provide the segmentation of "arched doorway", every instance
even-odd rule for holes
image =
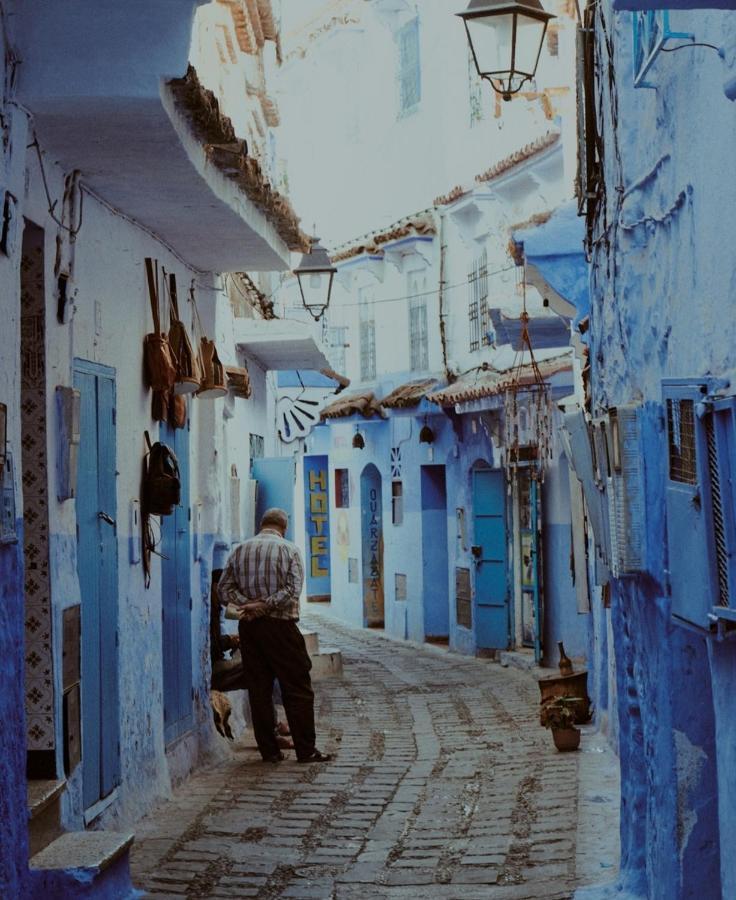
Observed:
[[[383,548],[382,509],[382,481],[380,473],[374,464],[367,464],[361,475],[361,525],[362,547],[362,569],[364,624],[369,627],[384,627]]]

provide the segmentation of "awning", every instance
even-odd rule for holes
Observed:
[[[320,416],[323,420],[327,419],[346,418],[355,414],[359,414],[366,418],[371,418],[376,415],[382,418],[387,417],[380,402],[370,390],[341,397],[322,409]]]
[[[430,378],[409,382],[402,385],[398,386],[381,401],[381,405],[385,408],[394,409],[398,409],[409,408],[418,406],[424,397],[434,388],[439,384],[437,378]]]
[[[510,384],[515,370],[509,369],[501,371],[490,369],[485,371],[478,369],[463,375],[451,385],[428,395],[427,399],[442,406],[451,407],[461,403],[500,395]],[[572,360],[570,350],[563,355],[537,362],[541,377],[546,381],[563,372],[572,371]],[[519,383],[523,385],[533,384],[536,379],[531,364],[525,364],[521,370]]]
[[[309,324],[277,319],[266,320],[236,319],[234,322],[233,335],[236,346],[267,370],[285,370],[310,369],[319,371],[328,368],[329,364],[317,335],[317,329]]]
[[[543,296],[547,296],[551,306],[563,315],[574,316],[576,322],[589,313],[589,267],[583,250],[584,232],[584,222],[578,215],[576,201],[572,201],[557,209],[545,223],[537,226],[516,229],[513,234],[514,241],[523,242],[527,269],[527,281],[536,287]]]
[[[43,4],[42,14],[35,3],[19,3],[13,17],[14,36],[23,65],[19,69],[17,95],[33,115],[33,125],[46,160],[59,163],[65,171],[80,170],[82,185],[159,236],[193,267],[201,271],[282,270],[289,268],[289,248],[299,242],[298,222],[286,202],[265,181],[254,159],[237,173],[225,170],[210,145],[236,141],[229,120],[221,115],[212,95],[203,92],[200,99],[207,110],[192,108],[196,93],[184,91],[195,10],[205,0],[149,0],[145,3],[121,3],[117,0],[71,0]],[[237,155],[229,154],[237,169],[241,165]]]

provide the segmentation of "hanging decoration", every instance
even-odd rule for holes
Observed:
[[[535,356],[529,332],[529,316],[526,305],[525,261],[521,244],[517,261],[517,285],[522,295],[522,316],[521,346],[516,355],[509,382],[504,389],[505,439],[507,471],[510,479],[515,478],[519,467],[529,467],[533,478],[543,482],[546,467],[552,456],[552,410],[550,384],[544,381]],[[528,361],[524,360],[528,353]]]

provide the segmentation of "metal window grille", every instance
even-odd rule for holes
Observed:
[[[458,567],[456,570],[456,620],[458,625],[468,628],[472,628],[472,604],[470,570],[467,568],[462,568]]]
[[[264,437],[256,434],[250,433],[249,438],[250,464],[251,475],[253,468],[253,461],[256,459],[263,458],[265,454]]]
[[[329,339],[330,361],[334,370],[341,374],[345,374],[346,370],[346,349],[348,345],[348,328],[342,325],[342,327],[329,327]]]
[[[479,349],[483,345],[489,345],[491,341],[491,324],[489,304],[488,271],[487,253],[485,249],[480,256],[475,259],[471,270],[468,274],[469,298],[468,314],[469,322],[469,347],[471,352]]]
[[[713,531],[716,556],[716,569],[718,588],[718,605],[725,607],[730,606],[729,575],[729,558],[728,547],[719,462],[719,457],[715,426],[713,415],[708,415],[706,422],[706,440],[710,481]]]
[[[417,106],[421,99],[421,79],[419,33],[419,19],[415,18],[401,29],[398,34],[399,54],[399,91],[400,113],[409,112]]]
[[[350,504],[349,477],[349,471],[346,469],[335,469],[335,500],[337,508],[348,508]]]
[[[391,474],[392,478],[400,479],[402,472],[402,457],[401,446],[397,446],[391,448],[391,456],[390,460],[391,464]]]
[[[429,368],[428,353],[428,332],[426,303],[423,298],[410,298],[409,322],[410,340],[410,367],[412,371],[425,371]]]
[[[403,523],[403,482],[396,480],[392,481],[392,525],[399,525]]]
[[[696,484],[697,480],[694,405],[693,400],[681,399],[667,399],[667,408],[668,440],[669,448],[669,477],[671,481],[687,484]]]
[[[376,375],[375,324],[373,320],[361,322],[360,329],[360,345],[361,381],[369,381],[375,379]]]

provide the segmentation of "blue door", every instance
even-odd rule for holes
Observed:
[[[289,517],[289,525],[286,535],[287,539],[293,541],[294,537],[293,512],[294,506],[294,490],[296,475],[296,463],[294,457],[261,458],[252,460],[252,476],[257,482],[256,517],[256,530],[262,516],[267,509],[276,507],[285,510]]]
[[[375,465],[369,464],[364,469],[361,476],[361,526],[362,548],[362,572],[364,615],[364,624],[368,627],[384,627],[383,539],[382,522],[382,478]]]
[[[192,723],[192,609],[191,580],[191,515],[189,475],[189,421],[184,429],[174,429],[162,424],[159,438],[171,447],[178,460],[181,483],[180,503],[171,515],[161,517],[162,551],[162,645],[164,704],[164,735],[166,744],[170,743],[190,728]]]
[[[506,489],[504,476],[501,471],[488,469],[474,469],[473,474],[474,541],[473,550],[476,570],[475,585],[475,618],[476,644],[479,649],[508,649],[510,642],[510,618],[508,580],[508,559],[506,525]]]
[[[448,540],[445,466],[439,465],[426,465],[421,467],[422,545],[424,624],[424,639],[448,638],[449,633]]]
[[[117,639],[118,617],[118,577],[116,519],[117,511],[116,498],[115,371],[111,368],[80,360],[74,360],[74,386],[81,394],[77,497],[77,559],[81,598],[81,684],[83,791],[84,808],[88,808],[111,792],[120,780],[118,657]]]

